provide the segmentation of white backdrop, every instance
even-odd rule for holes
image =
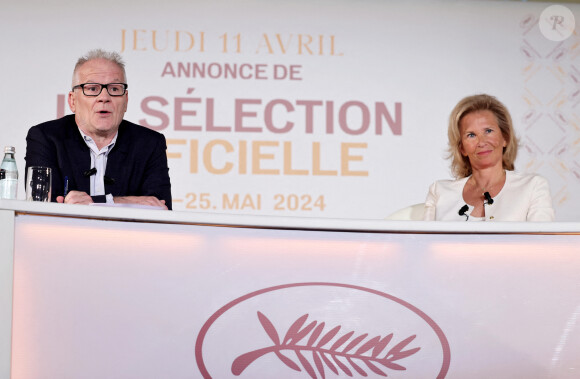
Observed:
[[[30,126],[70,112],[63,101],[69,89],[75,59],[94,48],[120,51],[126,60],[129,86],[129,108],[126,118],[161,131],[167,138],[175,210],[272,215],[379,219],[404,206],[424,201],[430,182],[451,176],[445,155],[447,119],[451,108],[464,96],[483,92],[495,95],[510,108],[522,145],[515,169],[537,172],[549,178],[558,221],[578,220],[580,180],[578,94],[580,89],[579,40],[576,33],[562,41],[552,41],[537,27],[542,13],[549,4],[521,2],[436,1],[416,2],[367,0],[355,1],[211,1],[71,2],[58,0],[14,2],[1,8],[0,40],[4,49],[0,63],[2,86],[0,145],[16,145],[19,168],[23,173],[26,132]],[[580,5],[565,5],[578,19]],[[236,77],[225,70],[237,66]],[[25,197],[21,180],[19,199]]]

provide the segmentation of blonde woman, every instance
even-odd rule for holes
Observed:
[[[465,97],[454,108],[450,116],[448,131],[451,168],[456,180],[438,180],[430,186],[425,204],[424,221],[553,221],[555,217],[548,183],[546,179],[536,174],[526,174],[513,171],[518,147],[518,142],[514,132],[511,117],[506,107],[493,96],[483,94]]]

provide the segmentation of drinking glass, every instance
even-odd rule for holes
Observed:
[[[26,200],[30,201],[51,202],[51,187],[52,183],[51,168],[38,166],[30,166],[27,172],[26,195]]]

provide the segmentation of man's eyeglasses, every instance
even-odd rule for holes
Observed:
[[[99,96],[103,88],[105,88],[110,96],[123,96],[128,88],[128,85],[124,83],[111,83],[107,84],[91,83],[84,83],[72,87],[72,91],[77,88],[81,88],[84,95],[94,97]]]

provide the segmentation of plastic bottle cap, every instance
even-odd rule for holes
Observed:
[[[4,152],[7,153],[15,153],[15,147],[11,146],[6,146]]]

